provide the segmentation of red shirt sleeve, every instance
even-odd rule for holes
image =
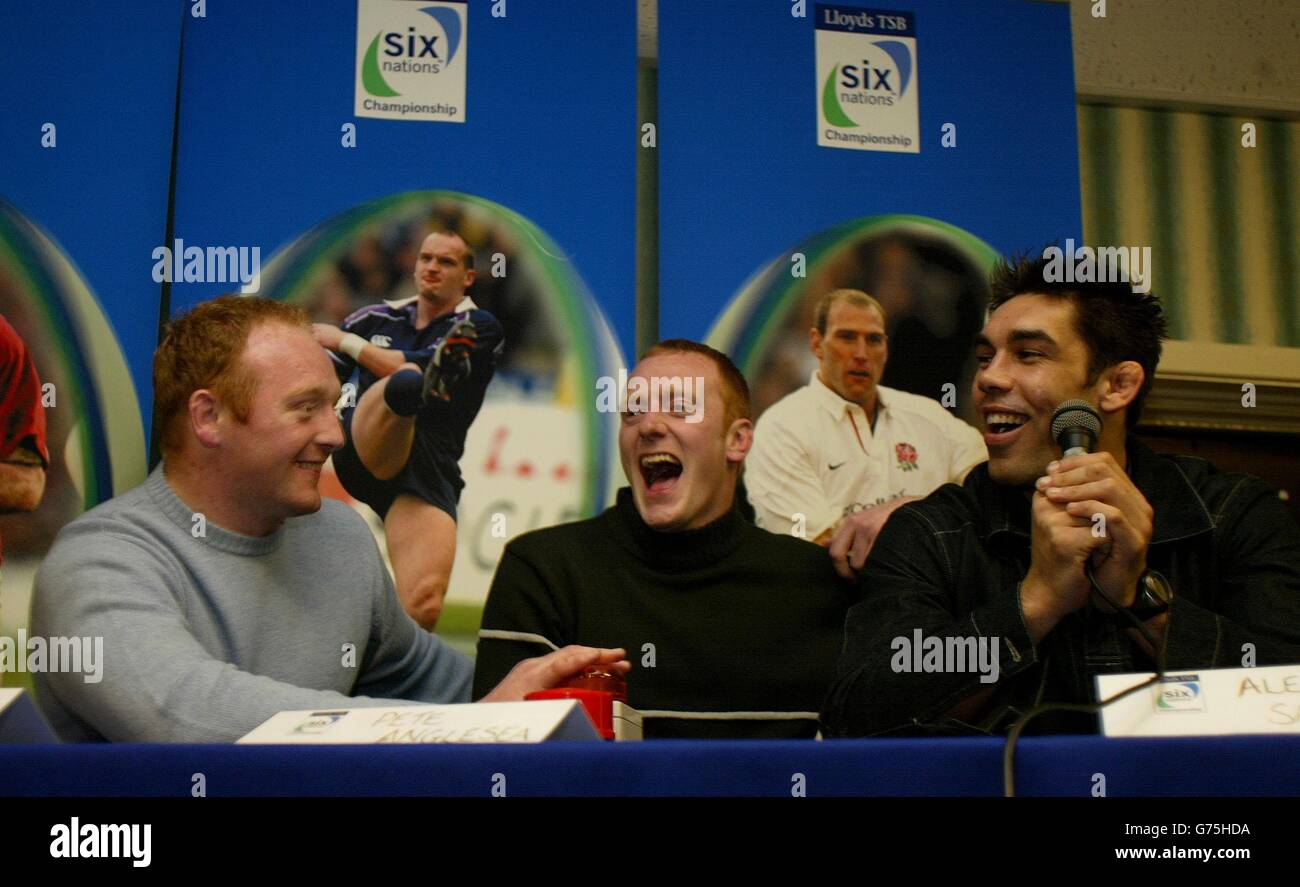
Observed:
[[[27,445],[36,451],[47,468],[49,463],[46,435],[46,420],[41,401],[41,384],[30,355],[24,342],[4,317],[0,315],[0,461],[7,460],[20,446]]]

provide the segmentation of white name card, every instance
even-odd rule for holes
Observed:
[[[1254,734],[1300,734],[1300,665],[1250,668],[1206,669],[1166,673],[1162,681],[1108,706],[1101,711],[1105,736],[1168,736]],[[1150,679],[1153,673],[1097,676],[1098,699],[1103,699]]]
[[[240,739],[238,743],[257,744],[411,744],[434,743],[533,743],[555,740],[597,740],[601,738],[577,700],[544,700],[540,701],[441,705],[416,705],[280,712]]]
[[[25,744],[58,743],[59,739],[37,707],[30,694],[20,688],[0,688],[0,743]]]

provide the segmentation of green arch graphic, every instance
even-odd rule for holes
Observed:
[[[76,417],[65,445],[69,476],[81,496],[84,511],[141,483],[147,474],[147,453],[143,417],[126,357],[106,313],[77,268],[53,239],[12,205],[0,197],[0,259],[17,291],[31,299],[29,304],[52,346],[44,355],[71,384],[71,390],[58,392],[59,406]]]
[[[803,253],[809,273],[823,261],[865,237],[897,231],[943,236],[981,271],[988,272],[1000,257],[999,252],[980,238],[957,226],[926,216],[906,214],[885,214],[849,220],[815,234],[767,264],[743,285],[715,322],[706,339],[707,343],[730,356],[746,376],[756,371],[762,358],[780,332],[788,314],[798,306],[806,278],[794,278],[789,272],[791,257],[796,253]]]
[[[363,59],[362,74],[363,85],[367,92],[373,95],[387,97],[401,95],[388,85],[380,70],[377,57],[379,40],[381,35],[377,33],[369,46]]]
[[[359,233],[378,220],[426,208],[434,200],[450,200],[488,212],[504,230],[513,235],[554,298],[544,308],[556,312],[559,326],[574,333],[564,354],[559,388],[579,396],[596,377],[615,374],[625,360],[601,309],[568,258],[540,227],[520,214],[496,202],[470,194],[447,190],[417,190],[389,195],[352,208],[321,222],[280,249],[263,267],[262,293],[276,299],[293,301],[300,297],[305,282],[333,261]],[[618,485],[617,432],[618,418],[596,412],[594,397],[578,401],[588,405],[578,413],[584,447],[584,481],[581,496],[582,516],[592,516],[603,510]]]
[[[841,106],[836,95],[835,80],[839,70],[838,64],[830,72],[823,88],[822,101],[823,114],[828,123],[834,126],[842,128],[855,128],[859,125],[846,115]]]

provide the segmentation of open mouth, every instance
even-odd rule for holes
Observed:
[[[984,414],[986,429],[985,436],[986,444],[992,445],[1007,443],[1012,439],[1028,421],[1029,417],[1023,414],[1006,411],[997,411]]]
[[[683,467],[680,461],[674,456],[662,452],[641,457],[639,465],[647,492],[652,495],[666,494],[675,484],[682,473]]]

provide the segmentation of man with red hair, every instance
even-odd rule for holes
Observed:
[[[64,528],[38,572],[30,623],[33,636],[103,638],[104,666],[98,674],[36,673],[38,700],[61,737],[73,740],[219,742],[237,739],[279,711],[384,705],[395,699],[437,703],[469,702],[472,666],[467,658],[421,628],[404,612],[368,527],[353,510],[318,493],[322,465],[345,439],[334,409],[341,385],[299,307],[266,300],[226,296],[198,306],[172,323],[154,358],[155,407],[165,457],[144,484],[93,509]],[[621,651],[571,648],[518,664],[485,697],[493,701],[517,700],[599,662],[626,670]]]

